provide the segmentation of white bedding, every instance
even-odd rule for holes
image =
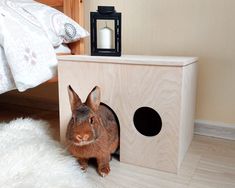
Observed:
[[[45,33],[41,28],[40,23],[31,15],[27,12],[22,9],[9,0],[0,0],[0,93],[6,92],[16,88],[20,91],[25,91],[26,89],[34,87],[48,80],[54,76],[56,72],[57,61],[53,46],[52,46]]]
[[[71,49],[66,45],[68,44],[63,44],[63,42],[60,46],[56,47],[54,47],[55,52],[59,54],[71,54]]]
[[[0,47],[0,94],[5,92],[16,88],[11,72],[8,64],[6,59],[4,51],[2,47]]]
[[[7,61],[4,50],[0,45],[0,94],[14,89],[17,89],[15,84],[13,76],[12,76],[10,68],[7,62]],[[54,47],[55,53],[64,54],[69,54],[72,52],[66,44],[62,44],[58,47]],[[54,75],[57,73],[53,74]]]

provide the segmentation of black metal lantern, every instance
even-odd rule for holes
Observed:
[[[91,12],[90,15],[90,19],[91,41],[91,55],[94,56],[121,56],[121,13],[116,12],[114,7],[112,6],[98,6],[98,11],[96,12]]]

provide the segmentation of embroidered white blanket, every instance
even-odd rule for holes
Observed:
[[[57,61],[53,46],[48,39],[39,22],[30,14],[23,9],[19,7],[10,0],[1,0],[0,3],[0,94],[16,88],[20,91],[25,91],[26,89],[34,87],[46,81],[54,76],[56,72]]]

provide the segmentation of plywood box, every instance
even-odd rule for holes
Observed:
[[[117,116],[120,124],[120,161],[133,164],[165,171],[177,173],[181,163],[190,144],[193,136],[193,128],[195,105],[197,62],[197,58],[191,57],[170,57],[148,56],[97,57],[90,56],[63,56],[59,58],[59,88],[61,141],[64,141],[65,137],[66,127],[71,116],[70,107],[67,92],[67,86],[71,85],[81,98],[84,101],[89,93],[96,84],[101,88],[101,100],[106,104],[113,109]]]

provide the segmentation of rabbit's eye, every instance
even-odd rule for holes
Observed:
[[[94,117],[90,117],[89,119],[89,123],[92,124],[94,123]]]

